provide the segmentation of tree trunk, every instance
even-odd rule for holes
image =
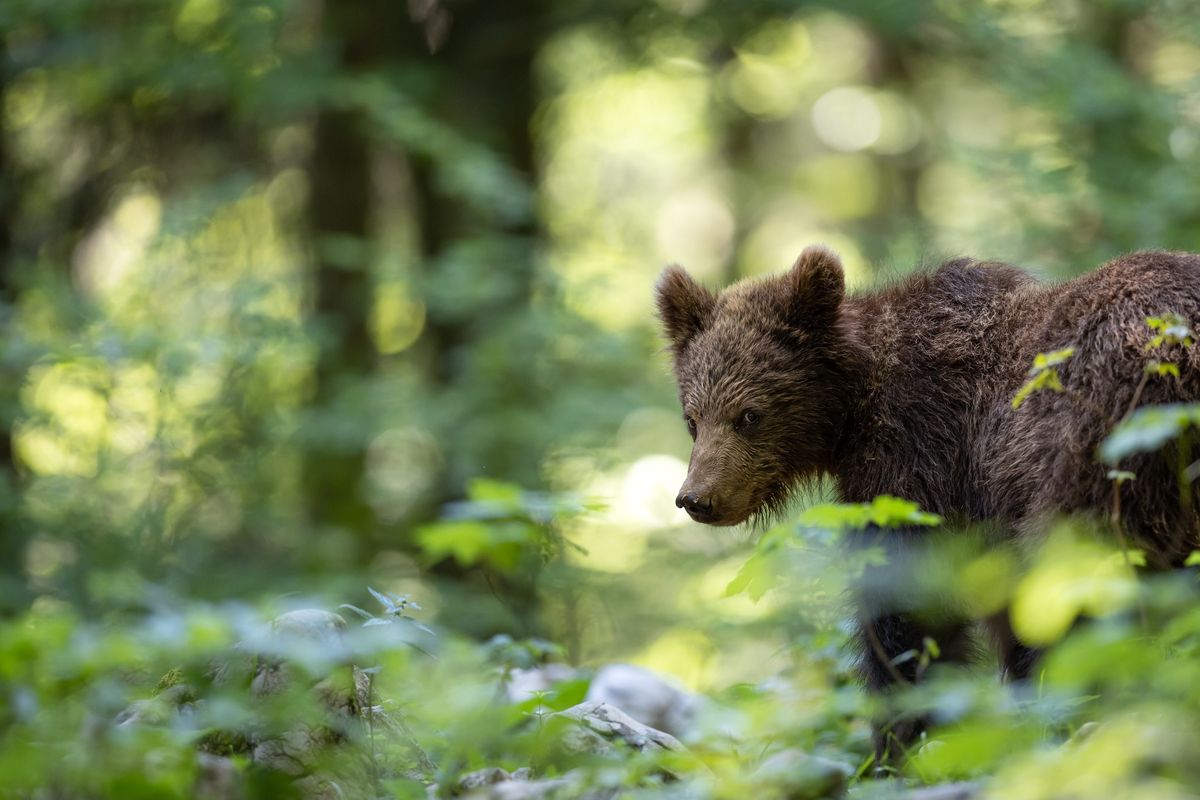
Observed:
[[[315,122],[315,147],[311,170],[310,228],[314,247],[314,319],[320,340],[313,405],[318,427],[329,428],[318,421],[327,414],[355,415],[357,419],[344,420],[350,432],[336,439],[316,430],[305,459],[305,491],[310,519],[319,529],[335,528],[351,534],[357,547],[356,561],[370,556],[375,535],[375,517],[364,495],[367,426],[362,425],[363,403],[353,397],[354,388],[371,375],[375,362],[375,350],[368,326],[373,288],[371,269],[371,147],[362,111],[333,107],[327,98]],[[384,37],[396,34],[395,6],[386,0],[357,3],[330,2],[325,9],[326,36],[340,48],[341,72],[351,76],[379,65]]]
[[[18,406],[18,393],[22,376],[14,373],[6,357],[0,364],[0,614],[9,615],[26,607],[30,599],[24,569],[26,538],[19,515],[18,477],[14,459],[12,429]],[[0,125],[0,331],[9,327],[17,297],[18,244],[15,240],[15,220],[18,202],[16,171],[9,147],[7,132]],[[4,36],[0,33],[0,108],[4,108],[11,69]],[[11,341],[11,337],[6,335],[5,342]]]
[[[444,125],[466,131],[527,180],[532,192],[536,160],[530,127],[538,100],[533,71],[535,58],[548,31],[543,0],[515,0],[503,3],[476,0],[455,5],[450,29],[443,48],[422,58],[438,64],[443,81],[440,86],[439,119]],[[462,353],[490,337],[515,314],[526,313],[534,290],[536,271],[536,240],[540,233],[535,215],[489,219],[463,201],[462,195],[451,195],[439,188],[436,172],[445,167],[420,156],[412,162],[414,202],[418,206],[421,259],[426,270],[436,269],[441,258],[465,240],[483,235],[505,242],[508,259],[489,268],[504,270],[515,289],[504,298],[492,301],[465,326],[462,319],[431,309],[416,350],[431,384],[439,392],[459,392],[472,377],[462,374]],[[524,453],[500,451],[488,454],[487,472],[503,479],[516,479]],[[429,501],[438,505],[462,494],[459,478],[443,475]],[[514,374],[513,391],[527,391],[532,408],[538,403],[534,387]]]

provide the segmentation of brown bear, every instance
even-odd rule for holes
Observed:
[[[1174,347],[1171,355],[1181,374],[1142,380],[1150,360],[1148,316],[1172,312],[1190,322],[1200,317],[1200,255],[1157,251],[1125,255],[1082,277],[1060,284],[1042,284],[1018,267],[959,258],[878,291],[846,295],[840,259],[825,247],[806,248],[789,273],[710,292],[677,266],[667,267],[656,285],[658,311],[670,342],[684,418],[694,441],[687,477],[675,502],[697,522],[728,526],[777,513],[797,485],[819,474],[832,475],[842,502],[860,503],[886,493],[910,500],[956,524],[986,523],[1001,530],[1000,539],[1016,540],[1052,515],[1073,512],[1109,514],[1114,490],[1107,468],[1096,457],[1097,446],[1134,405],[1200,400],[1200,348]],[[1121,462],[1138,477],[1120,486],[1119,510],[1125,533],[1145,552],[1149,566],[1176,567],[1199,545],[1193,498],[1182,498],[1174,458],[1151,454]],[[968,657],[967,621],[932,622],[866,592],[859,591],[858,608],[864,681],[875,692],[918,677],[916,659],[893,664],[898,654],[921,649],[927,635],[937,639],[944,660]],[[1040,391],[1016,409],[1012,403],[1038,354],[1066,348],[1075,351],[1057,370],[1065,391]],[[1036,654],[1016,641],[1003,613],[992,621],[1003,669],[1013,679],[1028,677]],[[921,726],[909,720],[899,729],[877,732],[876,747],[884,758],[889,739],[911,739]],[[920,536],[915,532],[900,532],[891,541]]]

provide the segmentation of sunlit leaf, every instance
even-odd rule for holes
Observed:
[[[938,515],[921,511],[916,503],[889,495],[880,495],[867,504],[822,504],[811,507],[801,514],[798,521],[803,526],[835,529],[858,529],[873,525],[884,527],[897,527],[909,525],[932,526],[940,524],[942,520]]]
[[[1180,370],[1176,364],[1168,362],[1160,362],[1156,360],[1151,360],[1145,367],[1145,372],[1162,377],[1169,376],[1180,377]]]
[[[1039,551],[1035,565],[1017,586],[1011,612],[1013,628],[1021,640],[1035,646],[1048,645],[1061,639],[1081,614],[1100,616],[1128,607],[1136,594],[1136,577],[1132,570],[1136,560],[1130,553],[1115,552],[1071,529],[1056,530]]]
[[[742,566],[733,580],[726,586],[723,596],[730,597],[745,592],[754,602],[758,602],[762,597],[776,585],[778,577],[774,562],[769,554],[755,553]]]
[[[1164,346],[1174,346],[1191,347],[1195,340],[1195,335],[1186,319],[1175,313],[1168,313],[1163,315],[1147,317],[1146,324],[1158,334],[1153,336],[1145,347],[1148,351]],[[1177,368],[1174,374],[1178,376]]]

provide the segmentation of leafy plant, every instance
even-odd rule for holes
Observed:
[[[1035,392],[1045,390],[1062,393],[1064,389],[1058,371],[1058,367],[1067,362],[1075,353],[1075,348],[1069,347],[1047,353],[1040,353],[1035,356],[1034,362],[1028,374],[1028,379],[1020,388],[1011,401],[1013,409],[1018,409]]]
[[[1152,350],[1164,347],[1177,346],[1189,348],[1195,343],[1195,335],[1186,319],[1175,313],[1169,313],[1158,316],[1147,317],[1146,322],[1154,334],[1148,342],[1145,349]]]
[[[819,504],[806,509],[798,518],[798,525],[832,530],[861,529],[869,526],[894,527],[913,525],[928,527],[940,525],[943,521],[939,515],[922,511],[916,503],[889,495],[879,495],[869,503],[857,504]]]
[[[944,521],[938,515],[922,511],[916,503],[887,495],[880,495],[869,503],[857,504],[828,503],[811,506],[799,515],[794,528],[784,526],[771,529],[760,538],[755,551],[725,588],[725,597],[733,596],[744,592],[756,603],[768,591],[776,587],[785,571],[783,563],[790,551],[811,550],[815,537],[827,532],[865,529],[870,527],[891,528],[910,526],[935,527]],[[867,547],[857,557],[861,564],[848,554],[842,557],[842,567],[860,567],[870,562],[878,562],[879,555]]]

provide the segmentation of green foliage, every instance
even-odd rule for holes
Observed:
[[[512,571],[518,566],[521,556],[537,533],[536,526],[521,523],[499,526],[495,526],[479,521],[446,521],[425,526],[418,535],[418,543],[426,555],[435,562],[451,556],[462,566],[473,566],[482,562],[503,572]]]
[[[870,526],[895,527],[914,525],[929,527],[941,524],[942,520],[938,515],[921,511],[916,503],[888,495],[881,495],[864,504],[819,504],[806,509],[798,518],[799,525],[833,530],[860,529]]]
[[[461,567],[485,566],[501,573],[512,573],[521,568],[533,568],[561,555],[566,543],[560,532],[561,524],[586,511],[588,507],[573,495],[523,491],[519,486],[485,479],[475,479],[468,483],[466,500],[449,505],[442,520],[424,526],[417,531],[416,542],[431,564],[451,557]]]
[[[368,626],[400,624],[410,626],[429,635],[435,635],[433,630],[409,615],[411,610],[421,611],[421,606],[406,595],[397,595],[385,592],[380,592],[368,586],[369,592],[383,608],[383,616],[376,616],[354,605],[343,603],[338,608],[348,610],[365,620],[362,624]]]
[[[1028,379],[1020,388],[1012,400],[1012,407],[1017,410],[1033,393],[1043,390],[1049,390],[1061,394],[1064,390],[1057,368],[1068,361],[1075,354],[1075,348],[1068,347],[1047,353],[1038,353],[1030,370]]]
[[[786,562],[787,551],[811,551],[814,538],[830,532],[865,529],[870,527],[891,528],[910,526],[935,527],[944,521],[938,515],[921,511],[916,503],[887,495],[882,495],[865,504],[826,503],[810,506],[797,517],[795,530],[787,526],[772,528],[760,538],[754,553],[742,566],[732,581],[726,586],[724,596],[731,597],[744,592],[756,603],[768,592],[777,587],[784,578],[789,577]],[[856,565],[853,556],[846,559],[840,568],[852,570],[873,562],[878,563],[879,557],[874,551],[864,550],[858,556],[862,563]]]
[[[755,602],[760,601],[765,593],[776,587],[780,577],[774,552],[779,545],[778,536],[763,536],[755,553],[742,565],[734,579],[729,582],[724,591],[724,596],[729,597],[745,592]]]
[[[1107,464],[1116,464],[1130,455],[1158,450],[1168,443],[1178,439],[1200,423],[1200,404],[1166,404],[1140,408],[1116,426],[1100,446],[1098,453],[1101,460]]]
[[[131,797],[190,796],[217,756],[233,756],[228,767],[247,797],[275,797],[286,791],[291,777],[261,762],[262,744],[302,723],[338,732],[313,744],[320,780],[334,780],[344,793],[404,797],[430,779],[451,787],[460,775],[485,766],[534,766],[536,774],[567,775],[586,784],[635,788],[644,797],[795,794],[801,775],[814,786],[869,762],[864,699],[836,661],[823,659],[813,639],[788,657],[787,682],[738,686],[713,694],[689,741],[690,754],[638,754],[620,748],[611,756],[575,755],[559,747],[575,726],[554,715],[582,701],[590,681],[572,678],[513,702],[503,698],[512,673],[561,657],[562,649],[546,641],[496,640],[486,647],[449,637],[436,662],[371,634],[379,625],[348,629],[342,645],[268,635],[249,608],[165,608],[139,623],[100,627],[63,614],[41,614],[4,625],[0,639],[0,681],[12,702],[5,716],[6,744],[0,755],[12,791],[49,787],[69,796],[122,792]],[[996,682],[990,670],[939,672],[942,644],[931,638],[898,661],[917,660],[929,680],[898,697],[901,707],[933,716],[938,727],[913,750],[905,773],[911,782],[982,778],[992,792],[1050,798],[1063,780],[1087,782],[1099,768],[1135,796],[1164,780],[1190,787],[1196,747],[1187,733],[1200,719],[1193,677],[1200,648],[1197,585],[1184,576],[1164,576],[1138,584],[1112,582],[1122,568],[1119,555],[1078,538],[1059,540],[1034,556],[1033,569],[1019,584],[1018,599],[1027,594],[1039,625],[1057,614],[1055,603],[1083,603],[1091,619],[1074,626],[1050,652],[1036,692]],[[356,722],[325,705],[335,684],[323,677],[352,663],[371,663],[369,696],[373,711]],[[275,695],[258,693],[264,665],[283,657],[299,682]],[[819,754],[822,760],[783,770],[771,758],[791,747]],[[385,611],[413,609],[412,601],[380,592]],[[856,793],[873,791],[869,770],[859,770]],[[1136,599],[1149,614],[1140,626],[1129,613]],[[820,554],[815,540],[806,541],[809,558]],[[1160,744],[1128,749],[1129,739]],[[1075,578],[1050,574],[1069,565]],[[675,786],[661,782],[662,769],[674,776]],[[789,591],[810,608],[815,598]]]
[[[1191,347],[1195,341],[1195,335],[1186,320],[1178,314],[1170,313],[1159,316],[1153,316],[1146,319],[1147,324],[1155,334],[1146,345],[1146,350],[1152,350],[1164,347],[1178,346],[1186,348]],[[1177,370],[1174,375],[1178,377]]]
[[[487,642],[485,650],[490,661],[497,663],[506,674],[517,669],[530,669],[538,665],[561,658],[564,654],[560,646],[546,640],[536,638],[517,640],[506,634],[499,634]]]
[[[1156,360],[1150,360],[1145,367],[1145,372],[1157,377],[1171,377],[1180,378],[1180,372],[1177,365],[1169,362],[1160,362]]]

